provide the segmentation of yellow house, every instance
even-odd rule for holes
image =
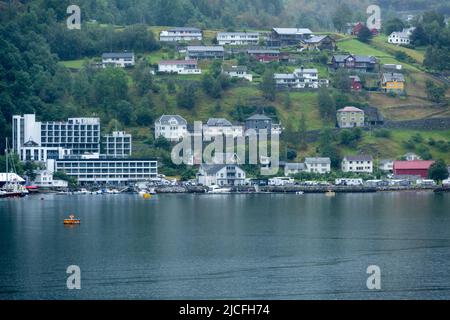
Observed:
[[[405,89],[405,80],[403,74],[397,73],[383,73],[381,83],[381,88],[386,92],[403,93]]]

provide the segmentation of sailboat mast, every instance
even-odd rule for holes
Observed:
[[[9,183],[9,172],[8,161],[9,163],[8,154],[8,138],[6,138],[5,152],[6,172],[6,183]]]

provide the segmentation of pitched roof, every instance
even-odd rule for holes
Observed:
[[[394,161],[394,170],[397,169],[409,169],[424,170],[428,170],[430,167],[435,161],[429,160],[416,160],[412,161]]]
[[[391,82],[395,81],[400,82],[404,82],[405,80],[403,74],[397,73],[383,73],[383,82]]]
[[[264,54],[270,53],[273,54],[278,54],[281,52],[278,50],[272,49],[256,48],[255,49],[251,49],[247,50],[247,53],[252,54],[259,54],[257,53]]]
[[[182,117],[178,115],[162,115],[161,117],[157,119],[155,123],[158,123],[162,125],[169,125],[171,120],[173,119],[177,121],[179,125],[186,125],[187,123],[187,121]]]
[[[158,63],[161,65],[190,65],[194,64],[197,65],[197,60],[191,59],[189,60],[162,60]]]
[[[184,31],[187,32],[185,31],[192,32],[201,32],[201,29],[193,27],[175,27],[168,30],[170,32]]]
[[[326,157],[306,157],[305,159],[305,163],[318,164],[323,163],[330,164],[331,162],[330,158]]]
[[[187,51],[224,51],[224,50],[223,46],[188,46],[187,49]]]
[[[352,106],[347,106],[341,109],[337,110],[337,112],[362,112],[364,111],[360,109]]]
[[[218,38],[220,36],[226,36],[230,35],[239,36],[246,36],[250,35],[255,36],[259,36],[259,33],[257,32],[218,32],[217,34]]]
[[[305,163],[285,163],[285,169],[290,170],[302,170],[306,169]]]
[[[240,167],[234,164],[202,164],[201,167],[206,173],[208,175],[214,175],[219,171],[225,167],[230,166],[234,166],[238,168],[240,168]]]
[[[207,125],[210,126],[232,126],[231,122],[224,118],[210,118],[209,120],[208,118]]]
[[[312,34],[312,32],[310,29],[306,28],[273,28],[273,32],[274,31],[278,34],[291,35],[295,35]]]
[[[344,61],[348,59],[346,58],[352,57],[354,58],[356,62],[357,62],[376,63],[377,59],[373,56],[369,56],[353,55],[333,55],[333,59],[334,58],[336,62],[346,62]]]
[[[270,120],[272,119],[268,117],[263,114],[257,114],[253,115],[246,119],[247,120]]]
[[[132,58],[134,57],[134,53],[132,52],[111,52],[109,53],[103,53],[102,56],[103,59],[108,58]]]
[[[344,159],[346,159],[348,161],[373,161],[373,157],[370,155],[357,155],[353,156],[345,156]]]
[[[247,71],[247,67],[245,66],[224,66],[223,69],[224,72],[245,72]]]
[[[326,38],[330,36],[325,35],[321,35],[323,36],[312,36],[311,38],[303,40],[306,43],[318,43],[325,39]]]

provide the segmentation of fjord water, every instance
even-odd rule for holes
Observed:
[[[450,195],[427,192],[399,192],[368,194],[339,194],[334,197],[313,194],[301,195],[264,194],[260,195],[158,195],[149,200],[133,195],[99,195],[68,196],[52,195],[0,200],[0,299],[389,299],[450,299]],[[66,286],[66,267],[77,264],[81,269],[81,290],[68,290]],[[381,270],[381,291],[369,290],[366,285],[368,265],[378,265]],[[62,222],[71,212],[82,220],[79,226],[65,227]]]

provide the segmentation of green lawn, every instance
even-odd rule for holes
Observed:
[[[60,61],[60,63],[64,65],[66,68],[77,69],[81,69],[83,65],[85,60],[83,59],[79,59],[81,60],[72,60]]]
[[[368,55],[377,57],[381,63],[388,64],[403,64],[404,68],[413,71],[421,71],[414,66],[407,63],[396,60],[393,55],[385,51],[383,51],[373,46],[359,41],[355,39],[351,39],[337,42],[338,47],[341,51],[345,51],[353,54],[360,55]]]
[[[424,51],[421,51],[403,47],[392,44],[391,44],[387,42],[388,38],[386,35],[381,35],[372,39],[372,45],[380,49],[383,49],[390,53],[397,51],[401,51],[404,52],[415,60],[420,64],[422,64],[424,59]]]

